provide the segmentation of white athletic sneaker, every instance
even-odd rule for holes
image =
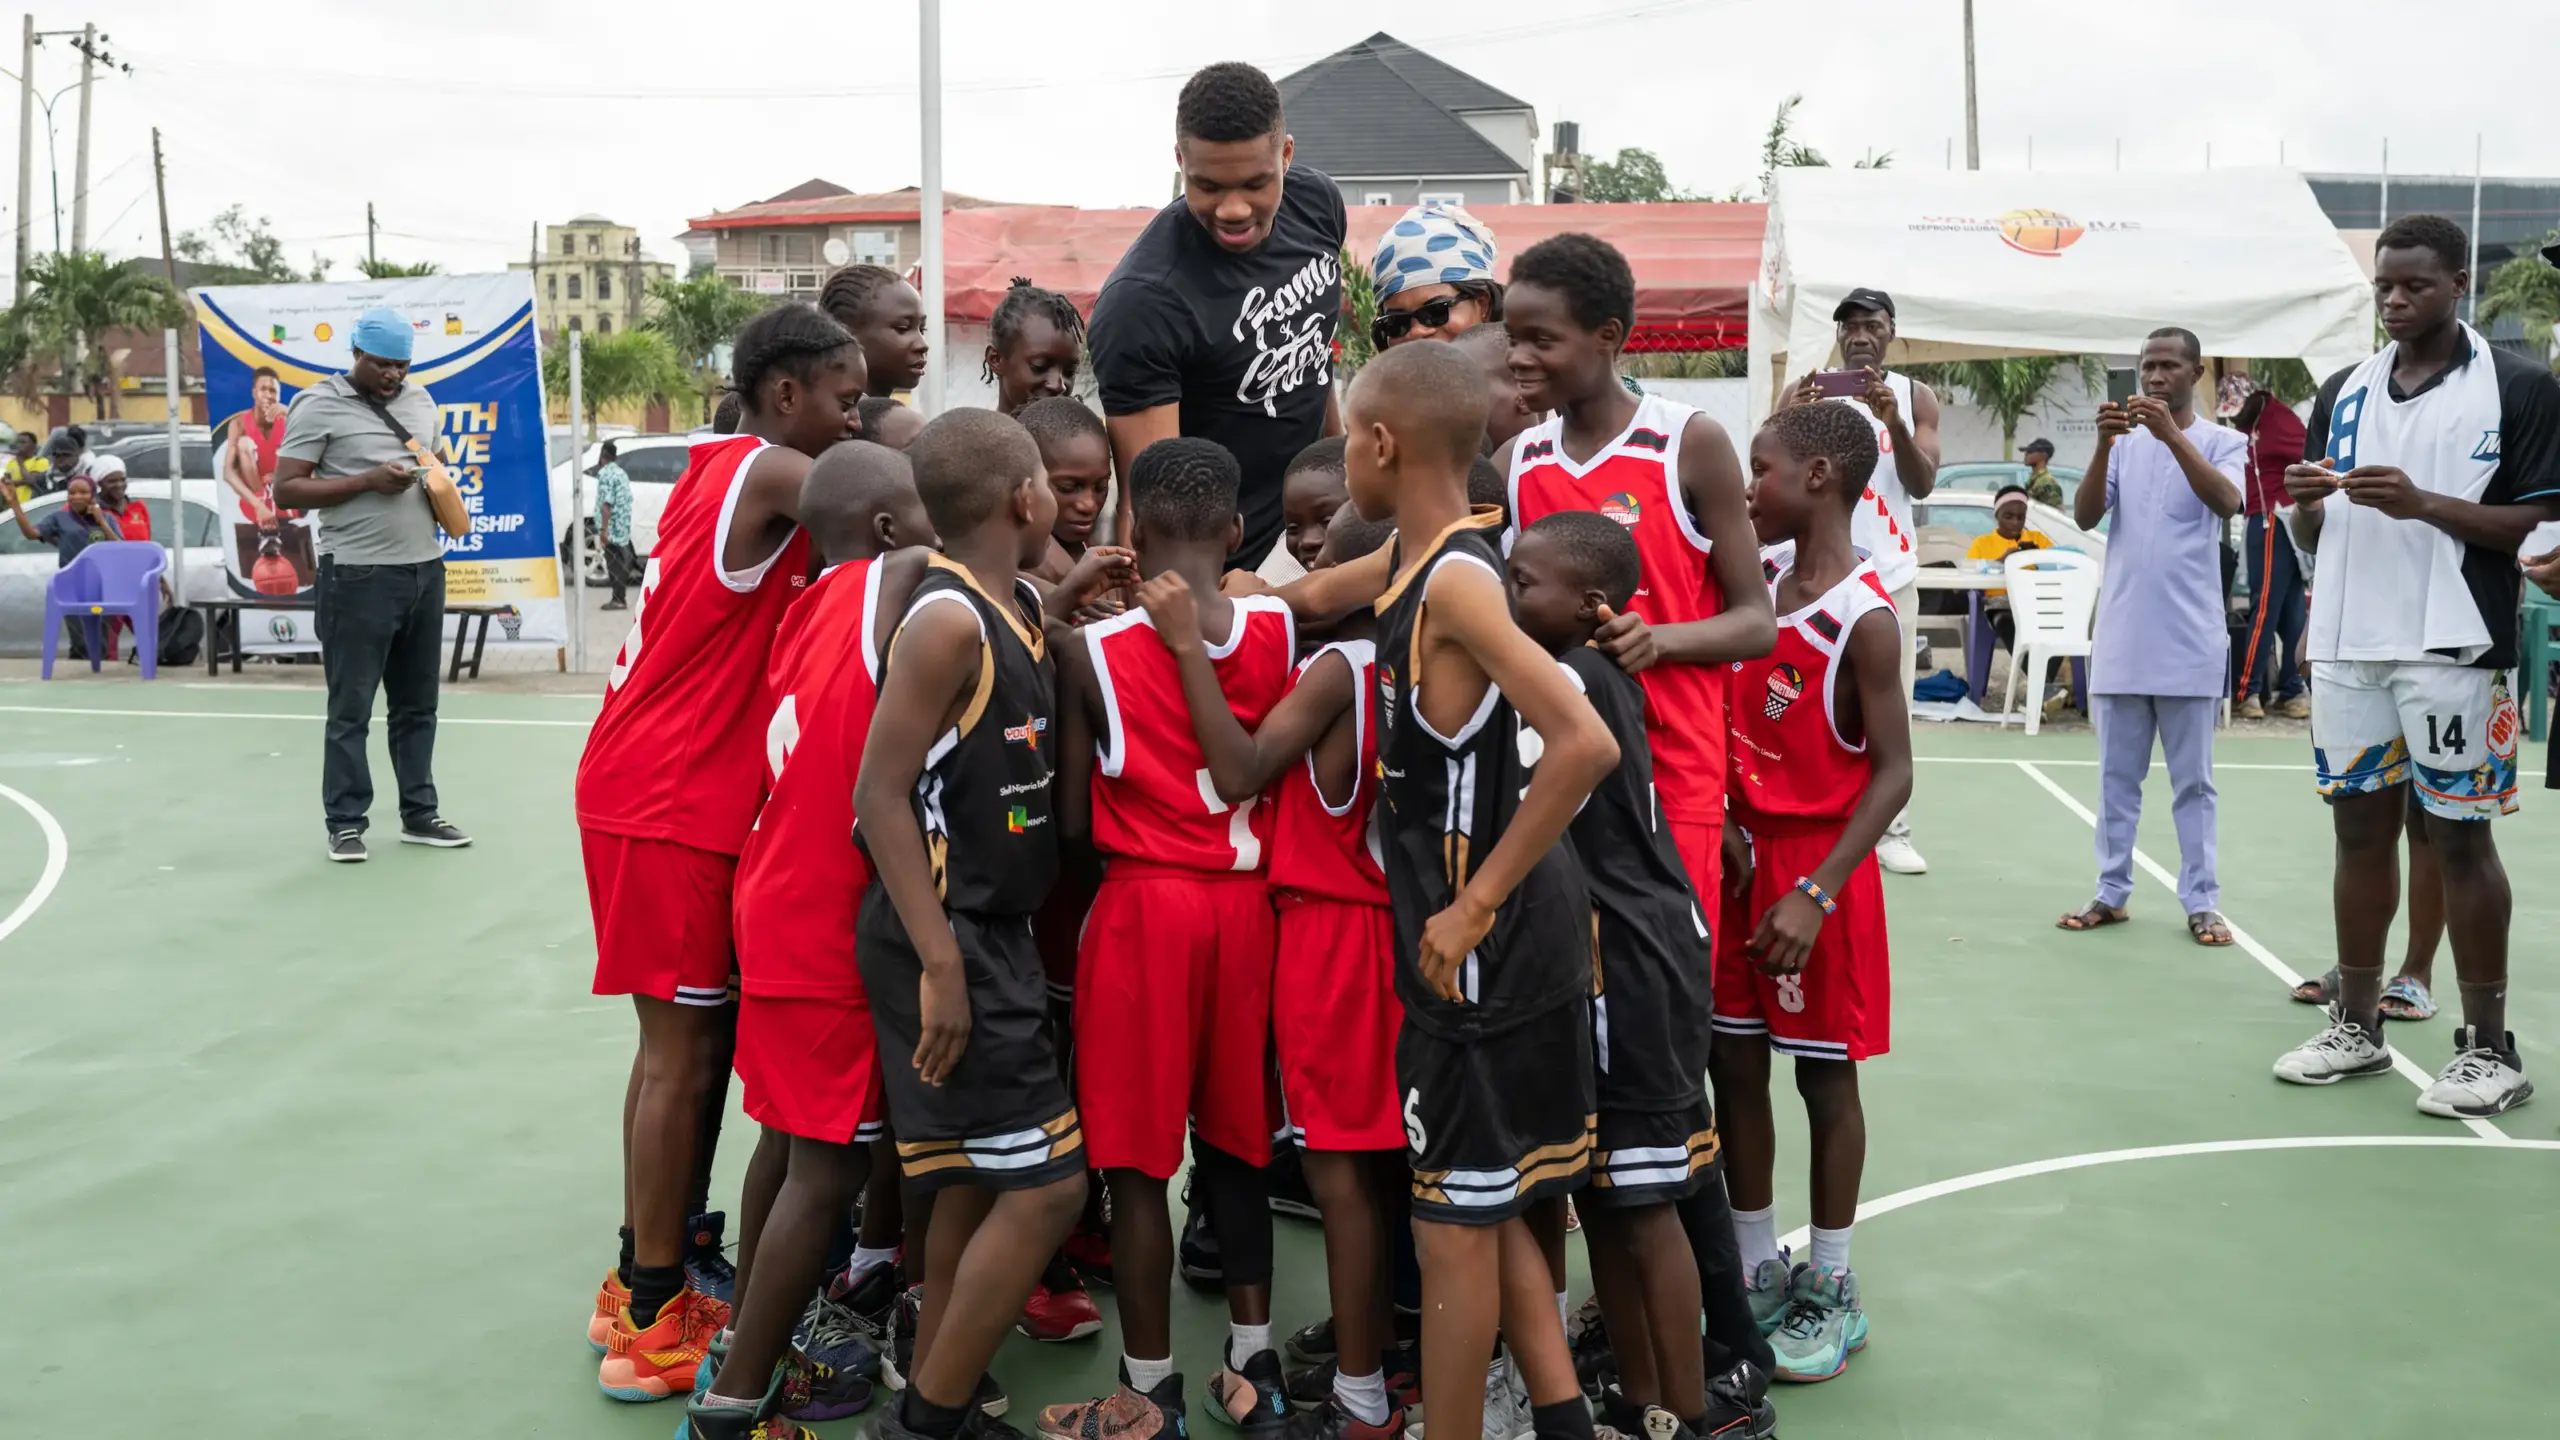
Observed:
[[[2304,1085],[2329,1085],[2341,1080],[2388,1073],[2393,1067],[2392,1053],[2377,1035],[2369,1034],[2361,1025],[2342,1019],[2333,1007],[2330,1027],[2310,1040],[2279,1057],[2272,1068],[2276,1079]]]
[[[1885,871],[1898,874],[1913,875],[1926,874],[1928,864],[1914,846],[1907,828],[1888,831],[1875,847],[1874,853],[1879,864]]]
[[[1518,1376],[1516,1363],[1506,1349],[1488,1368],[1484,1389],[1481,1440],[1531,1440],[1535,1421],[1522,1377]],[[1428,1440],[1425,1421],[1409,1422],[1404,1432],[1405,1440]]]
[[[2504,1047],[2494,1048],[2478,1044],[2478,1033],[2467,1026],[2456,1029],[2456,1056],[2417,1100],[2421,1113],[2446,1118],[2483,1118],[2500,1114],[2530,1100],[2533,1086],[2523,1073],[2511,1033],[2504,1037]]]

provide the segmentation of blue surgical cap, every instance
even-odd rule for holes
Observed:
[[[358,320],[351,338],[351,345],[354,350],[388,360],[407,361],[413,357],[413,329],[401,313],[386,307],[379,307],[368,311]]]

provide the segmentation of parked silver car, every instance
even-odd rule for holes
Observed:
[[[46,583],[59,567],[53,546],[26,538],[13,523],[0,522],[0,655],[33,656],[41,652]],[[221,494],[217,481],[182,480],[186,515],[185,594],[191,602],[222,598],[230,593],[223,572],[219,543]],[[171,492],[168,480],[128,480],[129,496],[148,507],[154,536],[167,549],[174,538]],[[39,496],[25,505],[29,521],[39,523],[67,502],[58,492]]]

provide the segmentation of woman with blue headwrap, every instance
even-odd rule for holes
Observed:
[[[1493,232],[1460,206],[1427,203],[1408,210],[1381,238],[1372,265],[1372,281],[1378,309],[1371,327],[1373,341],[1380,351],[1416,338],[1450,339],[1482,323],[1501,320],[1503,287],[1494,277],[1496,251]]]

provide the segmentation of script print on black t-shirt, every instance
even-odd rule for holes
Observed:
[[[1178,405],[1180,434],[1217,441],[1238,458],[1246,538],[1238,559],[1257,562],[1279,535],[1281,482],[1288,460],[1323,434],[1332,378],[1333,343],[1342,301],[1341,249],[1348,224],[1338,189],[1325,175],[1303,166],[1288,169],[1270,233],[1262,245],[1241,254],[1222,249],[1179,199],[1163,209],[1132,244],[1103,288],[1092,318],[1090,344],[1105,414],[1122,417],[1169,404]]]

